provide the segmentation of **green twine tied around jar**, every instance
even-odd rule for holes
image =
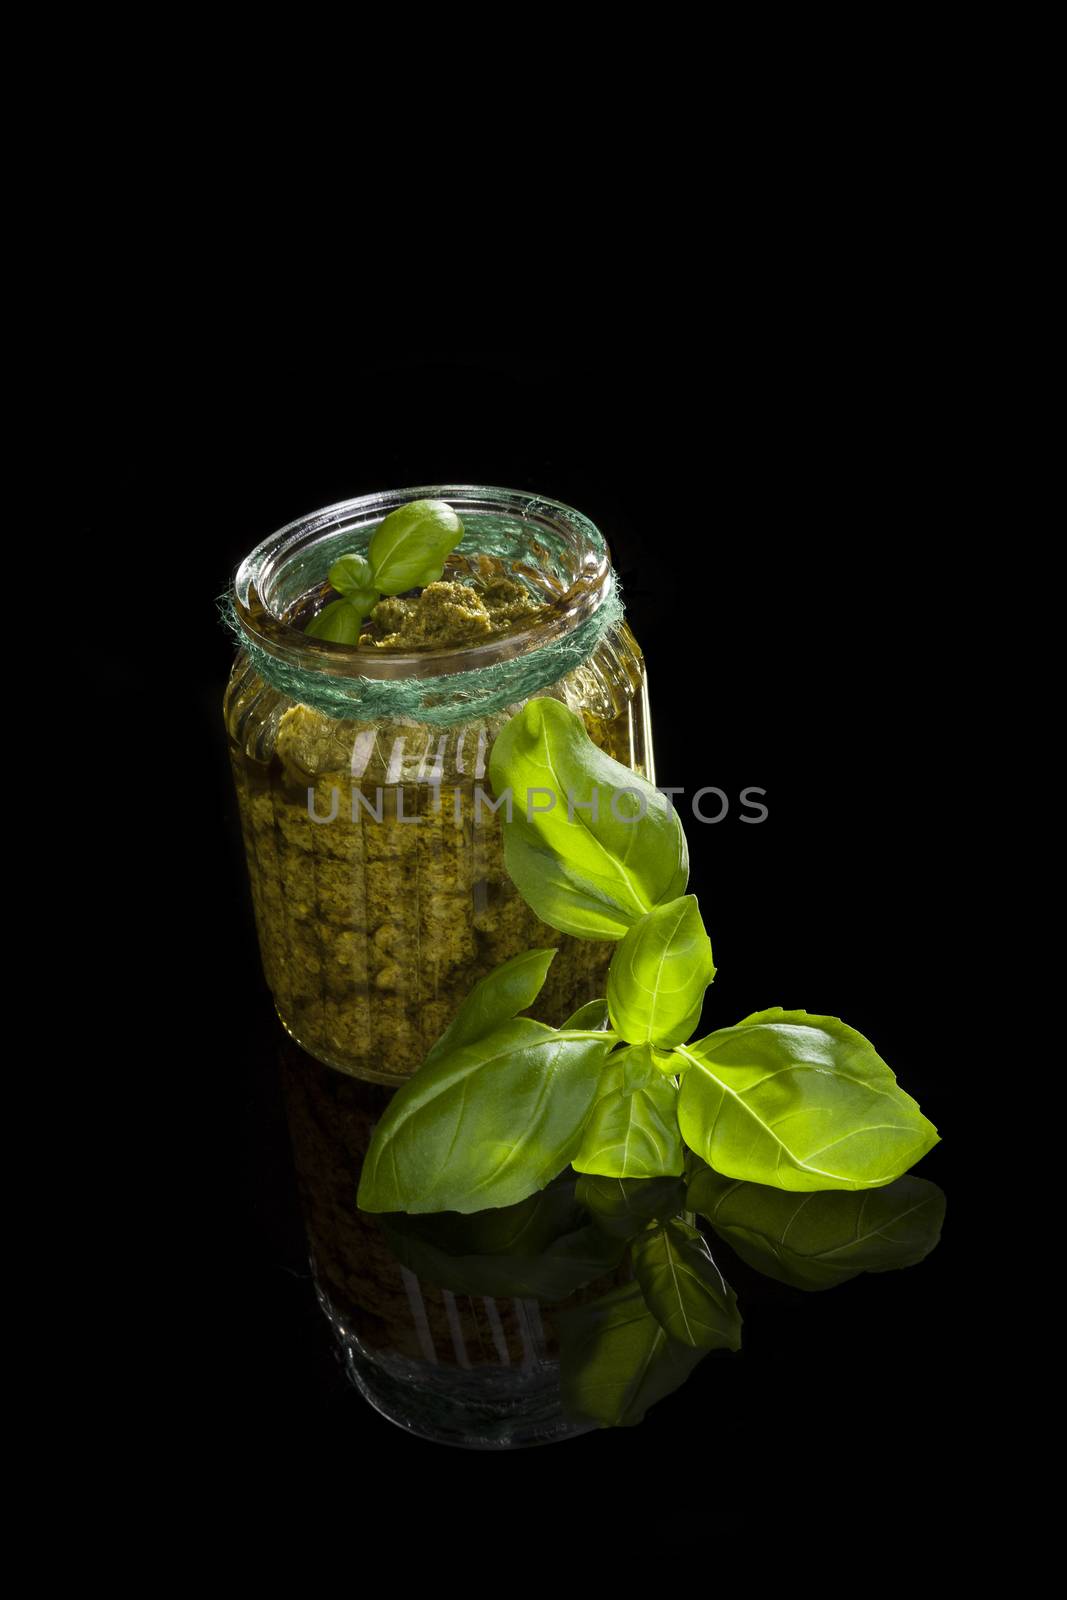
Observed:
[[[365,721],[404,720],[442,726],[488,716],[520,703],[555,683],[588,660],[607,633],[621,623],[625,612],[614,573],[597,608],[570,632],[507,660],[470,670],[445,673],[428,678],[374,679],[356,675],[337,677],[285,661],[252,640],[241,625],[231,594],[220,598],[221,615],[257,674],[280,693],[331,718]]]

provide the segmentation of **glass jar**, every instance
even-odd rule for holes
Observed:
[[[603,991],[612,944],[566,937],[541,922],[519,896],[504,869],[501,819],[492,809],[487,764],[494,737],[533,693],[557,698],[581,715],[592,739],[614,758],[654,783],[646,685],[642,654],[617,604],[607,545],[592,522],[563,504],[507,489],[446,485],[397,490],[342,502],[288,524],[253,551],[235,574],[232,602],[241,645],[225,696],[225,712],[263,965],[281,1021],[296,1043],[320,1061],[365,1079],[393,1085],[412,1075],[478,978],[525,949],[554,946],[559,950],[531,1016],[554,1026]],[[405,652],[351,648],[307,636],[303,625],[326,590],[325,573],[341,553],[366,551],[374,528],[397,506],[422,497],[446,500],[464,521],[464,538],[446,563],[445,580],[470,581],[482,554],[542,603],[525,630],[474,645]],[[514,662],[542,685],[506,705],[470,701],[470,673]],[[606,604],[613,619],[583,659],[580,645]],[[419,711],[389,709],[389,694],[418,690]]]

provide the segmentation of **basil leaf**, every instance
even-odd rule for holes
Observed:
[[[327,604],[305,628],[305,633],[309,636],[348,645],[358,645],[362,624],[362,613],[345,599],[338,599]]]
[[[578,937],[616,939],[656,905],[682,895],[688,878],[688,855],[678,815],[650,783],[602,752],[590,739],[581,718],[555,699],[534,698],[503,727],[493,744],[488,772],[497,798],[512,791],[512,821],[504,810],[505,865],[521,895],[544,922]]]
[[[746,1263],[768,1276],[795,1287],[813,1291],[827,1289],[865,1272],[882,1272],[913,1266],[931,1252],[939,1241],[946,1205],[944,1194],[935,1183],[909,1175],[879,1189],[854,1192],[829,1191],[799,1196],[761,1185],[724,1178],[705,1166],[689,1184],[688,1206],[699,1212]]]
[[[563,1025],[563,1029],[591,1030],[605,1026],[608,1020],[608,1005],[606,999],[595,999],[578,1009]]]
[[[577,1182],[576,1199],[593,1214],[600,1229],[617,1237],[631,1238],[645,1229],[651,1219],[669,1216],[685,1207],[685,1187],[679,1178],[669,1177],[635,1180],[582,1175]]]
[[[558,1314],[561,1390],[565,1412],[573,1418],[588,1420],[603,1426],[631,1426],[641,1422],[650,1406],[682,1386],[706,1352],[671,1339],[646,1305],[639,1284],[629,1283],[573,1311]]]
[[[364,619],[371,613],[381,597],[378,591],[372,588],[366,589],[354,589],[345,594],[345,602],[352,608]]]
[[[464,531],[460,518],[447,502],[436,500],[417,500],[400,507],[389,514],[376,529],[370,541],[369,555],[373,570],[373,586],[386,595],[395,595],[416,587],[423,587],[441,578],[447,556],[461,541]]]
[[[340,594],[347,596],[353,592],[373,590],[373,571],[370,561],[364,556],[357,554],[346,554],[336,560],[329,570],[328,579],[330,586]]]
[[[595,1095],[600,1066],[615,1042],[612,1034],[597,1037],[567,1036],[530,1019],[517,1019],[424,1065],[393,1097],[372,1137],[356,1201],[363,1210],[422,1213],[449,1210],[466,1213],[512,1204],[543,1187],[570,1162],[578,1147],[584,1122]]]
[[[937,1132],[864,1037],[835,1018],[773,1009],[717,1032],[692,1045],[675,1047],[690,1068],[680,1083],[679,1120],[685,1142],[720,1174],[792,1191],[871,1188],[891,1183],[939,1141]]]
[[[633,1244],[633,1264],[646,1304],[667,1333],[680,1343],[703,1350],[719,1348],[739,1350],[741,1341],[741,1318],[734,1293],[717,1269],[706,1242],[699,1231],[678,1219],[672,1219],[639,1236]]]
[[[392,1218],[384,1227],[395,1256],[425,1284],[460,1294],[506,1297],[529,1297],[550,1303],[562,1300],[620,1265],[627,1241],[609,1237],[591,1224],[556,1238],[534,1254],[450,1255],[406,1227],[395,1228]]]
[[[473,987],[449,1026],[428,1052],[424,1065],[455,1049],[482,1038],[532,1004],[543,986],[549,966],[557,953],[555,948],[527,951],[501,964]]]
[[[664,1050],[654,1046],[649,1046],[651,1063],[659,1073],[672,1081],[680,1076],[686,1065],[672,1048]]]
[[[597,1097],[572,1164],[577,1172],[620,1178],[645,1178],[682,1175],[684,1168],[684,1154],[677,1113],[678,1089],[655,1068],[650,1046],[640,1045],[616,1052],[608,1060],[597,1088]]]
[[[608,878],[580,874],[541,842],[516,808],[510,823],[503,812],[504,858],[506,871],[524,899],[542,921],[576,937],[599,940],[619,940],[630,923],[624,919],[614,895],[614,886]]]
[[[612,1026],[625,1041],[670,1046],[688,1040],[699,1023],[705,991],[715,975],[711,945],[702,921],[696,897],[688,895],[655,908],[627,931],[613,954],[608,974],[607,995]]]

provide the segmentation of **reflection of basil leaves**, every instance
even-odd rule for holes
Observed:
[[[454,1212],[427,1214],[411,1220],[401,1214],[385,1219],[389,1225],[411,1231],[436,1249],[448,1255],[535,1255],[559,1237],[577,1230],[588,1222],[587,1209],[577,1196],[575,1179],[565,1176],[555,1180],[544,1189],[515,1204],[465,1215]]]
[[[560,1301],[618,1266],[626,1249],[626,1240],[613,1239],[590,1223],[548,1241],[534,1254],[450,1254],[421,1234],[420,1224],[433,1219],[398,1217],[387,1218],[383,1224],[391,1247],[399,1260],[419,1277],[423,1283],[461,1294],[506,1297],[530,1297],[549,1303]]]
[[[609,972],[607,995],[612,1026],[622,1039],[632,1043],[648,1042],[662,1047],[681,1043],[689,1038],[699,1022],[705,991],[715,975],[710,942],[703,926],[696,897],[689,895],[656,907],[626,932],[614,953]]]
[[[796,1191],[869,1188],[892,1182],[938,1141],[937,1132],[864,1037],[836,1019],[774,1008],[677,1050],[689,1069],[681,1080],[678,1118],[685,1142],[713,1168],[725,1175]]]
[[[700,1212],[745,1262],[770,1277],[802,1289],[823,1290],[865,1272],[883,1272],[911,1266],[922,1260],[938,1243],[945,1212],[945,1197],[936,1184],[908,1175],[885,1187],[861,1192],[826,1192],[798,1195],[752,1183],[736,1182],[705,1168],[695,1175],[688,1188],[688,1206]]]
[[[611,1054],[603,1070],[592,1109],[573,1163],[576,1172],[631,1179],[683,1174],[684,1154],[677,1113],[678,1089],[655,1066],[650,1045],[639,1045]]]
[[[600,1068],[614,1041],[613,1035],[565,1035],[526,1018],[507,1022],[483,1038],[448,1052],[427,1063],[395,1094],[378,1125],[363,1170],[357,1203],[365,1210],[421,1213],[448,1210],[466,1213],[514,1203],[541,1188],[570,1162],[578,1147],[585,1118],[594,1099]]]
[[[504,821],[505,865],[519,892],[541,919],[564,932],[587,938],[618,939],[654,906],[682,895],[688,876],[688,855],[679,817],[650,783],[602,752],[589,737],[581,719],[556,700],[535,697],[505,725],[492,746],[489,771],[496,796],[512,791],[512,821]]]
[[[401,1214],[382,1218],[383,1228],[397,1258],[425,1284],[463,1295],[531,1297],[551,1306],[621,1267],[629,1244],[635,1280],[576,1308],[552,1312],[560,1336],[562,1396],[569,1415],[610,1427],[640,1422],[648,1407],[680,1386],[707,1352],[739,1349],[742,1323],[733,1292],[720,1273],[702,1235],[676,1214],[683,1206],[700,1211],[748,1264],[784,1282],[811,1289],[823,1289],[864,1271],[885,1271],[919,1261],[937,1242],[945,1201],[935,1185],[909,1176],[877,1190],[799,1195],[724,1178],[691,1157],[688,1193],[683,1179],[560,1178],[518,1204],[469,1215],[448,1212],[416,1217]]]
[[[643,1230],[653,1218],[666,1217],[682,1209],[685,1203],[685,1188],[680,1178],[670,1177],[636,1180],[594,1176],[581,1176],[577,1182],[575,1198],[593,1214],[602,1230],[624,1238],[632,1237]]]
[[[636,1281],[558,1317],[561,1353],[561,1385],[564,1407],[569,1416],[607,1426],[630,1426],[641,1422],[648,1408],[681,1386],[707,1352],[672,1339],[646,1305],[640,1285]]]
[[[680,1343],[703,1350],[722,1348],[739,1350],[741,1341],[741,1321],[735,1295],[716,1266],[703,1236],[694,1228],[675,1217],[638,1236],[633,1245],[634,1268],[647,1305],[668,1334]]]
[[[415,1217],[400,1213],[381,1218],[384,1231],[396,1257],[426,1284],[461,1294],[535,1298],[547,1303],[557,1302],[619,1266],[626,1249],[627,1237],[612,1236],[589,1221],[589,1210],[577,1196],[575,1180],[562,1178],[516,1205],[468,1215],[447,1212]]]

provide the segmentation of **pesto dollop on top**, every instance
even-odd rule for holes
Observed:
[[[444,580],[429,584],[416,595],[389,597],[380,600],[371,612],[359,641],[360,647],[404,650],[435,649],[478,643],[509,632],[538,613],[543,608],[523,585],[507,577],[500,569],[493,571],[488,558],[482,558],[482,575],[472,583]]]

